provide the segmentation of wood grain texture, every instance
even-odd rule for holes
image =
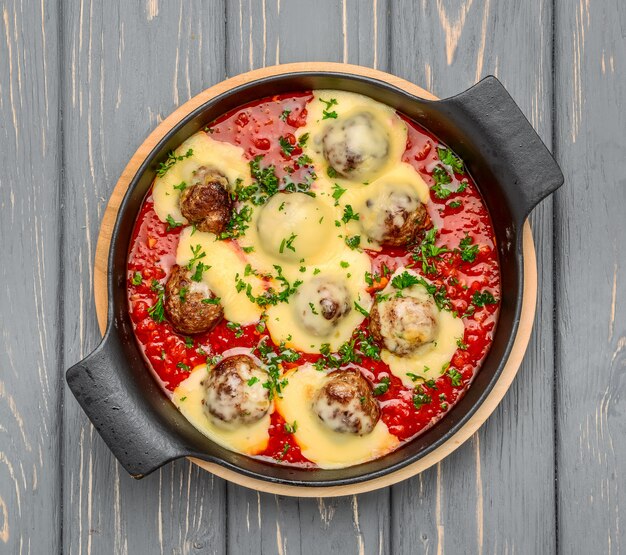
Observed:
[[[57,292],[59,288],[59,210],[60,162],[57,141],[60,131],[58,108],[59,81],[57,15],[54,9],[38,1],[0,2],[0,164],[2,168],[0,175],[0,345],[0,553],[35,553],[58,552],[60,541],[60,403],[58,381],[60,331]]]
[[[392,489],[392,553],[503,553],[551,553],[555,548],[553,389],[552,201],[548,200],[535,210],[531,219],[538,252],[540,294],[534,333],[525,361],[512,388],[493,416],[473,439],[433,469]],[[391,4],[390,72],[423,84],[439,97],[458,93],[490,73],[499,77],[547,144],[551,142],[551,1],[517,3],[488,0],[423,1],[393,0]]]
[[[224,77],[224,3],[165,2],[160,0],[106,2],[106,10],[100,3],[87,0],[64,0],[62,4],[64,140],[64,274],[65,368],[74,363],[95,347],[100,338],[93,307],[92,270],[98,227],[108,197],[129,156],[158,122],[184,100]],[[67,393],[63,417],[65,429],[63,487],[64,551],[70,553],[119,553],[224,552],[224,483],[184,461],[169,466],[144,481],[136,482],[120,468],[71,395]]]
[[[624,113],[626,46],[626,10],[623,2],[615,0],[601,2],[558,0],[556,18],[556,152],[566,177],[565,186],[556,198],[556,251],[557,393],[557,441],[559,550],[564,553],[621,553],[626,551],[626,333],[626,219],[623,214],[626,203],[626,117]]]

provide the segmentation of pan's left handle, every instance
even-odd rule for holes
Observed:
[[[90,355],[67,371],[66,378],[70,389],[100,435],[124,468],[128,472],[135,478],[141,478],[169,462],[188,454],[184,447],[162,423],[158,415],[152,412],[125,369],[119,365],[128,364],[121,355],[119,340],[115,333],[107,333],[101,344]]]

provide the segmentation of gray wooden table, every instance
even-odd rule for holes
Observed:
[[[394,553],[626,553],[626,109],[626,3],[622,0],[232,0],[0,0],[0,539],[0,553]],[[225,77],[265,65],[302,60],[345,61],[388,70],[444,96],[460,92],[488,73],[499,76],[558,159],[566,176],[566,186],[536,209],[532,217],[540,270],[540,295],[534,334],[521,371],[506,398],[480,432],[447,459],[416,478],[376,493],[331,500],[298,500],[261,494],[228,484],[181,460],[136,483],[115,462],[65,386],[63,370],[87,354],[99,341],[92,295],[93,259],[99,224],[108,196],[128,158],[152,128],[182,102]]]

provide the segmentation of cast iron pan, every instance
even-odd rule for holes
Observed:
[[[563,175],[548,150],[500,82],[491,75],[456,97],[436,101],[419,98],[389,84],[369,77],[330,72],[302,71],[263,78],[237,87],[210,100],[192,112],[171,129],[146,158],[133,179],[120,207],[111,242],[108,265],[108,325],[102,342],[92,354],[68,370],[67,380],[71,390],[99,433],[125,469],[136,478],[141,478],[174,459],[189,456],[209,461],[259,480],[302,487],[340,486],[367,481],[386,475],[417,461],[452,437],[474,413],[494,386],[504,366],[514,341],[519,322],[523,288],[522,226],[530,211],[563,183]],[[462,157],[482,194],[493,221],[501,266],[502,294],[499,321],[490,352],[465,395],[440,422],[398,450],[374,461],[339,470],[306,470],[275,465],[234,453],[215,444],[195,429],[170,402],[147,369],[133,333],[126,297],[126,261],[133,227],[143,199],[154,178],[157,164],[184,140],[220,115],[250,101],[276,94],[309,89],[339,89],[363,94],[394,107],[430,131]]]

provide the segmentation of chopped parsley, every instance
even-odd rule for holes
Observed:
[[[474,262],[478,253],[479,249],[479,245],[473,243],[473,239],[466,233],[465,237],[460,241],[459,246],[459,252],[462,260],[470,263]]]
[[[314,315],[318,315],[319,314],[315,307],[314,303],[310,302],[309,301],[309,306],[311,310],[311,311]]]
[[[136,286],[141,285],[143,281],[143,277],[140,271],[135,271],[131,279],[131,283]]]
[[[185,303],[186,301],[186,296],[188,291],[188,287],[181,287],[179,291],[179,298],[181,303]]]
[[[254,376],[252,376],[248,381],[247,379],[247,384],[248,386],[252,386],[260,381],[258,377]]]
[[[178,362],[176,366],[182,370],[186,372],[190,372],[190,366],[182,362]]]
[[[431,403],[432,399],[431,396],[422,392],[413,394],[413,403],[416,409],[418,410],[423,406],[427,404]]]
[[[207,255],[202,249],[201,243],[196,245],[192,245],[190,246],[192,253],[192,257],[187,265],[187,267],[189,270],[197,263]],[[197,280],[194,279],[194,281],[200,281],[199,279]],[[200,278],[201,276],[202,270],[200,273]]]
[[[187,186],[185,182],[183,180],[180,184],[176,185],[173,186],[173,188],[181,191],[182,192]]]
[[[351,205],[346,205],[344,208],[344,212],[342,218],[343,222],[347,224],[349,221],[353,220],[358,221],[359,219],[359,215],[358,213],[354,213],[353,209]]]
[[[240,324],[239,324],[235,322],[228,322],[226,325],[228,329],[235,332],[235,337],[238,338],[242,337],[244,333],[244,331]]]
[[[290,157],[292,153],[295,148],[295,145],[292,145],[286,137],[280,136],[278,140],[282,151],[287,157]]]
[[[267,369],[268,375],[268,380],[263,385],[264,388],[268,389],[270,400],[277,396],[282,398],[282,391],[288,384],[288,380],[281,375],[281,366],[283,362],[295,362],[300,359],[300,354],[290,349],[285,348],[282,343],[280,347],[280,352],[276,352],[272,345],[268,344],[267,337],[263,337],[257,346],[260,357]]]
[[[296,249],[293,245],[294,240],[297,238],[297,235],[292,233],[290,237],[282,240],[279,249],[279,253],[282,254],[286,248],[296,253]]]
[[[437,233],[437,228],[431,228],[426,234],[419,247],[413,254],[414,261],[421,261],[422,265],[422,269],[425,274],[433,274],[437,272],[436,268],[432,261],[436,260],[440,260],[442,254],[450,252],[450,250],[446,247],[437,247],[435,244]]]
[[[194,342],[192,338],[187,336],[187,337],[184,338],[186,348],[193,348],[194,344]]]
[[[346,191],[347,190],[335,183],[332,188],[333,190],[332,196],[335,201],[335,205],[336,207],[339,203],[339,199]]]
[[[369,312],[364,308],[356,301],[354,301],[354,308],[365,317],[369,317]]]
[[[333,167],[329,165],[327,168],[327,175],[332,179],[336,178],[338,176],[338,172]],[[339,186],[337,185],[336,185],[337,187]]]
[[[226,227],[226,230],[218,235],[218,239],[223,240],[233,238],[237,238],[243,235],[248,228],[252,213],[252,207],[245,205],[239,211],[235,210],[233,212],[231,218]]]
[[[421,284],[424,280],[406,271],[401,274],[399,274],[392,279],[391,284],[394,288],[401,290],[412,286],[417,284]]]
[[[196,282],[200,282],[201,281],[203,272],[211,267],[212,266],[206,265],[200,261],[198,261],[194,272],[191,277],[191,280]]]
[[[389,388],[390,384],[390,378],[386,376],[386,377],[381,378],[380,382],[377,384],[373,390],[373,395],[378,396],[383,394],[387,392]]]
[[[157,300],[154,305],[148,308],[148,314],[154,321],[158,323],[163,322],[165,318],[164,313],[164,286],[154,279],[152,281],[151,289],[157,292]]]
[[[173,150],[169,152],[165,161],[160,163],[157,168],[156,172],[159,177],[163,177],[171,167],[175,165],[177,161],[181,161],[186,158],[188,158],[193,155],[193,149],[189,148],[185,154],[181,155],[176,155]]]
[[[458,348],[461,350],[466,350],[468,349],[468,345],[464,342],[463,338],[458,338],[456,343]]]
[[[447,374],[451,381],[452,386],[457,387],[461,386],[462,384],[462,376],[460,372],[454,368],[451,367],[447,370]]]
[[[319,97],[319,101],[325,105],[325,109],[323,111],[323,115],[322,119],[337,119],[337,113],[334,111],[330,111],[330,107],[331,108],[339,103],[337,101],[334,97],[327,101]]]
[[[448,148],[437,147],[437,153],[442,163],[447,166],[451,168],[455,173],[459,174],[463,173],[463,161],[457,156]]]
[[[482,307],[486,305],[497,304],[498,301],[493,296],[489,291],[485,290],[486,291],[480,292],[476,291],[472,297],[472,304],[478,307]]]
[[[242,187],[240,183],[236,185],[236,192],[238,200],[242,202],[249,200],[255,205],[263,205],[272,196],[278,192],[279,188],[279,181],[276,175],[274,166],[261,167],[261,160],[265,157],[262,155],[258,155],[249,163],[251,175],[255,181],[255,183],[246,187]],[[289,144],[287,140],[282,137],[278,140],[282,147],[282,141],[285,141],[293,151],[293,147]]]
[[[454,208],[454,209],[458,208],[462,206],[462,202],[459,200],[453,200],[455,201],[451,201],[448,205],[450,208]]]
[[[212,297],[210,298],[206,298],[201,301],[203,304],[212,305],[217,305],[221,302],[221,298],[219,297]]]
[[[285,422],[284,427],[285,432],[289,434],[294,434],[297,430],[297,421],[294,420],[293,424],[291,424],[287,422]]]
[[[286,121],[288,117],[292,110],[286,109],[280,114],[279,118],[284,122]]]
[[[171,231],[171,230],[184,225],[182,222],[177,222],[169,213],[166,219],[167,225],[168,223],[166,230],[167,232]]]
[[[305,146],[307,142],[309,137],[309,133],[303,133],[298,140],[298,145],[301,147]]]
[[[347,237],[345,238],[345,242],[348,247],[354,250],[360,246],[361,237],[358,235],[353,235],[355,236]]]

